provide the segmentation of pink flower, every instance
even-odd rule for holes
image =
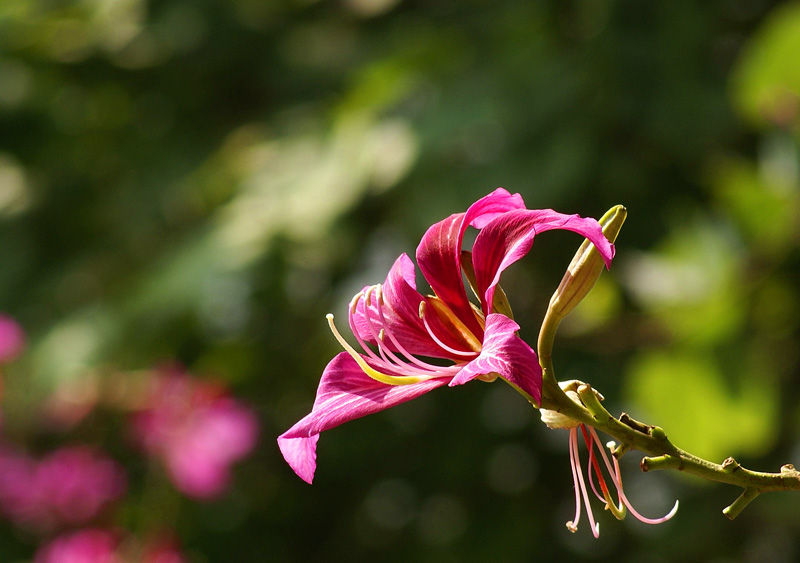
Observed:
[[[384,283],[365,288],[353,298],[348,315],[349,326],[363,352],[359,353],[342,338],[328,315],[332,331],[346,351],[334,357],[323,372],[312,411],[277,439],[285,459],[300,477],[311,484],[316,466],[316,446],[320,433],[345,422],[395,406],[444,385],[459,385],[475,379],[491,381],[499,376],[523,392],[537,407],[541,399],[541,370],[535,351],[516,334],[520,327],[512,319],[503,292],[496,290],[503,271],[530,251],[535,234],[554,229],[574,230],[596,244],[608,266],[615,252],[596,220],[547,210],[526,210],[521,196],[500,188],[473,204],[465,213],[454,214],[429,228],[416,251],[417,262],[434,295],[423,296],[416,289],[414,264],[406,254],[399,256]],[[462,250],[463,236],[470,225],[480,230],[470,253]],[[470,303],[462,279],[466,274],[480,304]],[[433,364],[418,357],[445,359],[447,365]]]
[[[134,561],[145,563],[184,563],[186,560],[172,539],[157,538],[143,543],[135,537],[121,531],[113,531],[95,528],[88,528],[60,535],[39,549],[34,558],[34,563],[124,563]]]
[[[173,371],[157,374],[151,382],[146,409],[134,415],[133,430],[136,438],[149,453],[161,459],[176,487],[185,494],[197,498],[212,498],[226,489],[230,480],[230,466],[247,455],[255,445],[258,433],[258,425],[255,415],[236,400],[224,394],[217,385],[196,380],[184,373]]]
[[[59,449],[38,461],[8,449],[0,450],[0,506],[9,517],[20,525],[46,530],[65,525],[77,525],[89,522],[126,492],[126,478],[122,467],[115,461],[87,446],[67,446]]]
[[[0,314],[0,363],[8,363],[16,359],[22,352],[25,346],[25,336],[24,332],[20,326],[15,320],[8,316]]]
[[[38,550],[34,558],[34,563],[124,563],[124,559],[117,553],[119,539],[115,533],[100,529],[89,528],[72,532],[59,536]]]

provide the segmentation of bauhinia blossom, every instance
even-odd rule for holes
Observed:
[[[429,227],[416,250],[417,263],[433,293],[425,296],[416,289],[414,264],[405,253],[396,260],[384,283],[366,287],[353,298],[348,313],[348,324],[362,352],[357,351],[340,334],[328,314],[331,329],[345,351],[334,357],[323,372],[312,411],[277,439],[286,461],[300,477],[311,484],[316,467],[316,447],[320,433],[348,421],[383,410],[415,398],[439,387],[460,385],[475,379],[492,381],[500,376],[538,406],[541,400],[542,372],[535,351],[516,334],[520,327],[510,316],[510,309],[498,284],[503,271],[529,252],[536,234],[552,229],[575,231],[595,244],[608,267],[615,251],[595,219],[563,214],[550,210],[527,210],[521,197],[500,188],[474,203],[465,213],[457,213]],[[461,249],[467,228],[479,229],[471,253]],[[469,300],[463,280],[466,275],[477,298],[475,304]],[[434,364],[420,357],[444,360]]]
[[[196,499],[210,499],[222,493],[230,483],[233,464],[246,457],[255,446],[258,435],[258,424],[255,414],[247,407],[232,397],[218,384],[193,377],[177,368],[157,372],[151,380],[145,401],[146,407],[135,414],[132,421],[134,434],[146,451],[163,462],[173,483],[183,493]]]
[[[121,465],[101,452],[87,446],[65,446],[38,460],[6,446],[0,446],[0,508],[12,521],[24,527],[40,530],[49,530],[68,525],[86,524],[100,515],[124,494],[127,488],[127,478]]]
[[[9,363],[17,358],[21,354],[25,347],[25,335],[23,330],[19,324],[12,318],[4,314],[0,313],[0,364]]]
[[[613,465],[595,429],[580,423],[558,412],[545,409],[540,409],[541,419],[550,429],[567,429],[569,433],[569,446],[570,462],[574,485],[576,510],[574,518],[565,524],[572,533],[576,532],[581,515],[581,499],[583,502],[594,538],[599,537],[599,524],[595,520],[591,507],[589,493],[582,470],[579,452],[579,431],[587,447],[589,456],[587,468],[588,481],[592,492],[617,519],[622,520],[629,510],[639,521],[649,524],[659,524],[671,519],[677,512],[679,504],[677,500],[670,512],[660,518],[646,518],[634,509],[624,492],[618,459],[612,455]],[[567,396],[575,402],[582,405],[581,400],[576,390],[582,383],[575,380],[559,383]],[[595,451],[596,445],[612,483],[617,492],[617,502],[613,500]],[[615,443],[609,442],[606,447],[613,450]],[[603,398],[594,390],[600,400]],[[600,488],[598,492],[595,478]]]
[[[85,528],[64,533],[51,540],[39,548],[34,557],[34,563],[125,563],[134,561],[140,563],[186,563],[186,559],[170,536],[154,536],[143,541],[121,529]]]

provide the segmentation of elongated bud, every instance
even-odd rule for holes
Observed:
[[[565,317],[583,300],[593,287],[602,272],[604,265],[603,258],[593,243],[586,239],[579,248],[572,260],[559,286],[550,301],[547,317],[553,322],[559,322]],[[627,216],[627,210],[621,205],[617,205],[609,210],[599,221],[606,238],[613,244]]]

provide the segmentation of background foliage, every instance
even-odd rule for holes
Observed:
[[[739,492],[671,475],[639,475],[632,455],[626,473],[629,495],[645,514],[661,514],[679,497],[682,509],[673,521],[657,528],[603,518],[599,541],[584,527],[574,536],[565,529],[572,497],[565,433],[547,431],[520,398],[500,385],[475,384],[436,393],[397,409],[330,431],[321,442],[317,482],[307,487],[282,461],[273,439],[310,408],[319,373],[337,349],[323,314],[340,313],[360,286],[381,281],[396,255],[413,250],[427,226],[500,186],[522,193],[528,205],[596,217],[618,202],[629,208],[614,267],[560,332],[555,359],[558,377],[584,379],[603,391],[611,408],[663,426],[677,444],[717,461],[734,454],[743,464],[770,471],[800,458],[798,321],[800,162],[800,4],[754,0],[639,2],[628,0],[506,1],[293,0],[11,0],[0,3],[0,305],[29,333],[26,354],[3,371],[3,440],[38,454],[62,443],[85,442],[114,454],[129,469],[130,491],[109,519],[139,534],[148,528],[153,487],[171,507],[169,524],[191,561],[432,561],[625,560],[794,561],[800,554],[799,499],[790,494],[762,497],[732,524],[719,513]],[[114,416],[98,412],[69,427],[44,423],[47,399],[70,383],[153,367],[178,361],[199,377],[219,379],[259,413],[262,439],[253,456],[237,466],[232,490],[215,501],[189,501],[160,481],[147,481]],[[528,341],[533,342],[547,302],[580,240],[564,232],[538,238],[532,255],[509,272],[503,283]],[[43,538],[7,524],[0,531],[0,559],[27,561]]]

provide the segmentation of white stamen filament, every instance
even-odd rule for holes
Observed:
[[[475,352],[473,351],[466,352],[457,350],[447,345],[438,338],[433,332],[428,322],[426,312],[426,306],[425,301],[420,301],[419,308],[419,316],[422,321],[427,332],[434,342],[446,351],[454,355],[466,357],[475,357]]]
[[[634,509],[624,493],[621,478],[621,473],[618,459],[613,456],[613,472],[610,462],[599,438],[593,427],[588,428],[594,440],[598,445],[602,456],[605,462],[619,495],[620,503],[624,505],[637,519],[647,524],[660,524],[670,519],[676,514],[679,507],[679,501],[677,500],[670,511],[664,516],[660,518],[649,518],[642,516],[639,512]]]
[[[400,385],[417,383],[428,380],[433,378],[433,376],[398,376],[385,374],[374,369],[354,350],[341,335],[335,327],[332,313],[325,316],[327,317],[332,332],[342,346],[356,362],[365,374],[377,381],[391,385]]]
[[[391,342],[404,357],[408,361],[418,366],[426,371],[442,371],[443,369],[449,371],[452,366],[436,366],[418,359],[405,349],[400,342],[396,339],[391,331],[386,332],[386,334]],[[380,322],[385,332],[388,327],[383,309],[384,303],[381,284],[375,286],[378,299],[378,304],[377,308]],[[368,310],[365,309],[365,315],[371,331],[373,331],[370,316]],[[402,360],[397,360],[402,364]]]
[[[573,476],[577,476],[577,483],[575,483],[576,489],[579,485],[585,505],[587,514],[593,534],[595,538],[599,537],[599,523],[595,522],[591,508],[589,496],[580,466],[580,460],[578,448],[577,427],[570,429],[570,443],[571,461],[573,465]],[[576,519],[572,522],[568,522],[567,526],[570,530],[577,529],[577,524],[580,514],[580,507],[578,506],[576,510]]]
[[[401,370],[409,374],[420,375],[429,378],[432,374],[430,369],[421,369],[410,367],[380,344],[383,340],[375,330],[372,324],[368,313],[371,302],[370,296],[372,288],[368,288],[367,292],[361,292],[351,301],[350,312],[348,316],[349,324],[351,331],[354,335],[359,345],[367,356],[374,362],[382,366],[382,368],[391,371]],[[354,314],[357,309],[358,303],[363,296],[365,303],[365,317],[372,336],[376,340],[380,358],[366,343],[355,326],[354,318]],[[387,356],[387,352],[392,355],[394,361]]]
[[[410,353],[400,342],[393,332],[384,312],[385,303],[383,297],[382,286],[378,284],[356,294],[349,304],[348,324],[363,352],[363,356],[348,344],[336,328],[331,314],[327,315],[331,331],[348,354],[354,359],[365,374],[379,382],[391,385],[400,385],[417,383],[435,378],[453,376],[464,366],[461,362],[448,366],[439,366],[425,362]],[[378,353],[365,340],[357,328],[356,319],[360,303],[363,303],[363,321]],[[465,353],[456,351],[446,346],[428,330],[429,335],[442,350],[454,355],[476,356],[475,352]]]
[[[587,468],[590,484],[593,492],[619,520],[624,518],[626,509],[636,518],[640,521],[647,524],[660,524],[672,518],[678,510],[680,502],[676,501],[672,509],[664,516],[660,518],[646,518],[634,509],[624,492],[621,479],[621,473],[618,459],[613,456],[613,466],[595,429],[591,427],[586,427],[590,436],[588,441],[589,453],[589,462]],[[597,538],[599,534],[599,524],[595,523],[589,502],[589,497],[586,485],[582,474],[578,448],[578,426],[569,428],[569,442],[570,462],[575,490],[576,511],[575,518],[567,523],[567,527],[572,533],[576,531],[581,512],[581,495],[585,504],[588,517],[592,526],[592,533]],[[595,487],[592,475],[593,467],[592,461],[593,449],[596,444],[604,463],[618,494],[619,506],[613,505],[611,499],[600,494]],[[608,446],[611,450],[614,446],[612,441]]]
[[[420,360],[408,352],[398,341],[390,330],[383,311],[383,302],[381,286],[377,285],[369,288],[364,297],[365,301],[364,316],[371,335],[374,340],[383,359],[393,369],[425,375],[451,375],[460,368],[452,369],[456,366],[437,366]],[[370,313],[371,297],[373,289],[377,296],[376,306],[381,326],[380,330],[395,346],[404,359],[399,358],[395,353],[383,345],[384,339],[379,337]],[[355,328],[354,315],[350,315],[350,322],[351,330],[360,338]],[[369,348],[360,340],[361,345],[365,350]]]
[[[578,484],[578,472],[581,469],[576,465],[575,458],[575,454],[573,450],[572,443],[573,434],[576,430],[574,427],[569,429],[569,445],[570,465],[573,477],[575,496],[575,510],[576,510],[574,518],[566,523],[567,528],[573,533],[577,532],[577,527],[580,520],[581,513],[580,490]]]

